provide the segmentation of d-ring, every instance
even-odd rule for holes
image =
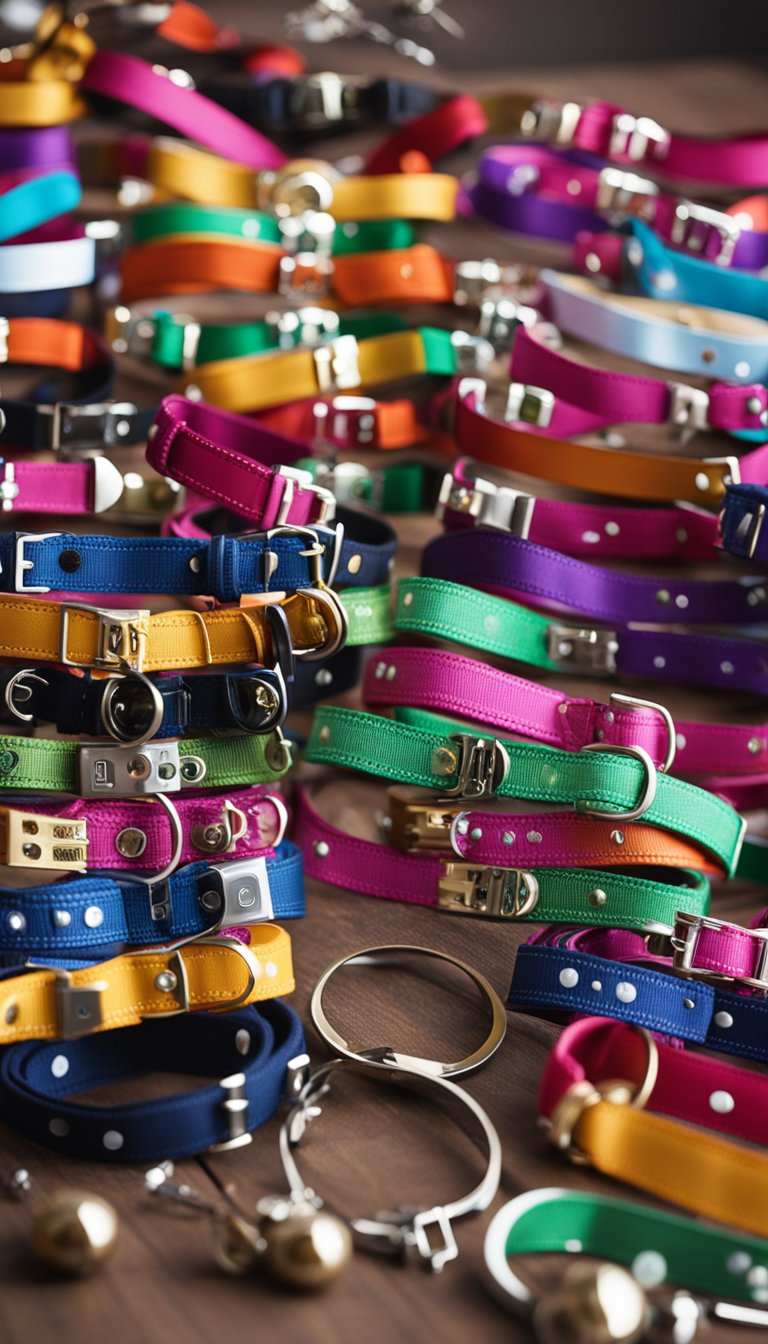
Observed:
[[[173,845],[172,855],[166,866],[156,873],[145,876],[137,874],[133,872],[121,873],[121,880],[135,881],[151,887],[155,886],[173,874],[179,864],[183,848],[183,831],[180,817],[174,805],[166,795],[162,793],[153,794],[151,800],[161,804],[168,814],[171,826]]]
[[[325,607],[327,611],[326,619],[333,623],[333,632],[328,642],[303,650],[294,649],[296,659],[311,661],[328,657],[337,652],[345,645],[348,635],[348,619],[346,610],[333,589],[327,588],[296,589],[296,595],[309,599]]]
[[[472,967],[445,952],[413,945],[384,945],[361,949],[339,958],[322,973],[313,990],[310,1005],[310,1014],[315,1028],[326,1043],[343,1058],[365,1063],[375,1062],[386,1063],[439,1077],[454,1076],[474,1071],[494,1054],[503,1041],[507,1027],[507,1018],[504,1006],[490,983]],[[398,1053],[392,1047],[376,1047],[355,1051],[329,1022],[322,1004],[323,995],[330,978],[343,967],[358,962],[386,964],[399,961],[405,955],[418,955],[446,962],[466,974],[485,997],[490,1005],[492,1019],[489,1033],[482,1045],[470,1055],[454,1063],[447,1063]]]
[[[599,751],[632,757],[639,761],[644,768],[645,780],[641,794],[635,807],[625,811],[606,810],[590,800],[576,799],[574,804],[576,812],[585,813],[603,819],[629,822],[641,818],[652,805],[655,798],[657,786],[657,774],[655,766],[649,754],[640,746],[625,746],[601,743],[588,743],[581,749],[585,751]]]
[[[162,723],[164,715],[163,700],[156,685],[143,673],[133,671],[110,676],[105,682],[101,699],[100,712],[105,727],[110,736],[127,746],[139,746],[155,737]],[[133,696],[134,701],[140,696],[145,697],[147,702],[145,709],[145,726],[134,736],[126,735],[126,729],[121,724],[117,711],[122,707],[115,703],[115,696],[121,692]],[[137,708],[135,703],[128,706],[128,715]]]

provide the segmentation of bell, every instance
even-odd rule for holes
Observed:
[[[226,1272],[234,1276],[241,1276],[253,1272],[265,1254],[265,1244],[258,1229],[244,1219],[234,1214],[228,1214],[215,1220],[213,1227],[213,1249],[216,1262]]]
[[[81,1190],[65,1190],[56,1196],[48,1206],[35,1219],[32,1236],[32,1244],[40,1258],[59,1271],[74,1275],[89,1275],[111,1256],[116,1246],[119,1225],[117,1215],[111,1204],[96,1195]]]
[[[612,1264],[591,1265],[582,1262],[569,1266],[559,1286],[546,1293],[538,1300],[534,1309],[534,1326],[540,1344],[635,1344],[643,1338],[650,1322],[650,1308],[645,1292],[637,1281],[627,1270]]]
[[[352,1237],[348,1225],[338,1217],[324,1209],[317,1209],[312,1204],[284,1199],[260,1201],[258,1208],[261,1215],[259,1231],[264,1243],[264,1267],[272,1278],[289,1287],[303,1291],[316,1291],[329,1286],[346,1268],[352,1253]]]

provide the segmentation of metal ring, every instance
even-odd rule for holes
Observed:
[[[345,1058],[368,1064],[372,1062],[388,1063],[436,1077],[456,1076],[474,1071],[494,1054],[503,1041],[507,1027],[507,1018],[504,1006],[490,983],[475,969],[449,954],[434,949],[411,945],[380,945],[361,949],[339,958],[322,973],[313,990],[310,1002],[310,1013],[313,1024],[322,1038],[332,1049]],[[377,1047],[356,1051],[351,1049],[346,1041],[329,1022],[322,1005],[323,994],[330,979],[342,967],[361,961],[399,962],[402,956],[411,954],[434,958],[457,968],[467,975],[488,1001],[492,1016],[490,1031],[482,1045],[472,1054],[457,1062],[445,1063],[398,1053],[390,1047]]]
[[[651,806],[655,798],[657,786],[657,773],[653,761],[645,749],[639,746],[623,746],[600,743],[588,743],[581,749],[585,751],[605,752],[636,758],[642,765],[645,772],[645,783],[638,802],[634,808],[626,811],[606,810],[590,800],[576,799],[574,805],[576,811],[604,819],[628,822],[641,818]]]
[[[163,700],[156,685],[143,673],[133,671],[110,676],[105,683],[101,699],[100,712],[105,727],[110,736],[121,743],[131,746],[139,746],[155,737],[162,723],[164,715],[164,707]],[[114,698],[121,684],[132,681],[137,682],[149,693],[151,708],[151,718],[147,729],[134,737],[126,737],[115,717],[114,708]]]
[[[630,709],[648,709],[660,715],[667,731],[667,746],[664,762],[659,768],[660,772],[669,773],[675,760],[677,747],[675,726],[672,716],[665,706],[659,703],[613,691],[610,696],[610,703]]]
[[[183,848],[184,835],[180,817],[174,805],[165,794],[159,793],[152,795],[151,800],[161,804],[167,812],[170,819],[173,843],[172,855],[165,867],[156,873],[146,876],[139,875],[131,871],[121,874],[120,879],[134,881],[151,887],[156,885],[172,875],[179,865]]]

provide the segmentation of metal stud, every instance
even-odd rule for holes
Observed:
[[[235,1044],[237,1052],[243,1056],[248,1054],[251,1043],[251,1035],[246,1029],[242,1028],[237,1031],[235,1038]]]
[[[687,997],[683,999],[682,1004],[683,1008],[687,1010],[691,1010],[695,1008],[695,1001],[692,999]]]
[[[616,844],[621,846],[624,842],[624,833],[620,830],[612,830],[610,834],[611,840]]]
[[[317,840],[313,842],[313,851],[316,857],[320,859],[324,859],[329,855],[330,849],[328,843],[323,840]]]
[[[761,400],[758,396],[752,395],[745,400],[745,407],[748,413],[752,415],[760,415],[763,409]]]
[[[324,687],[330,685],[333,680],[333,674],[326,668],[319,668],[315,674],[314,680],[316,685]]]
[[[6,925],[10,932],[15,933],[21,933],[25,931],[27,926],[27,922],[25,917],[21,911],[10,911],[6,917]]]
[[[598,908],[604,906],[607,901],[607,895],[605,891],[601,889],[595,889],[589,892],[588,897],[589,902],[593,907]]]
[[[689,600],[687,596],[683,594],[678,594],[675,599],[675,605],[680,609],[686,609],[689,604]]]
[[[155,988],[159,991],[165,993],[173,993],[177,987],[178,979],[174,972],[167,969],[158,973],[154,981]]]
[[[393,681],[396,677],[397,673],[397,669],[393,664],[387,667],[385,675],[385,679],[388,681]]]
[[[104,912],[99,906],[90,906],[84,912],[83,919],[87,927],[97,929],[104,921]]]
[[[710,486],[710,478],[705,472],[699,472],[695,474],[694,482],[696,487],[699,491],[706,492]]]
[[[4,1019],[6,1024],[10,1025],[14,1023],[18,1017],[19,1011],[18,1003],[14,1000],[11,1000],[6,1006],[4,1012]]]
[[[141,829],[133,827],[128,827],[120,831],[115,839],[115,847],[122,856],[128,858],[137,858],[141,856],[147,847],[147,836]]]
[[[515,840],[515,833],[509,830],[504,832],[502,838],[502,842],[507,845],[512,845]]]
[[[470,840],[475,841],[479,841],[482,837],[483,832],[481,827],[475,826],[469,833]]]
[[[330,728],[327,724],[321,727],[319,734],[319,741],[322,743],[327,743],[330,737]]]
[[[347,568],[349,572],[355,574],[360,570],[362,562],[362,556],[357,553],[352,555],[347,563]]]
[[[411,605],[413,601],[413,594],[411,591],[407,591],[403,596],[403,605],[407,607]]]
[[[457,766],[457,759],[456,754],[447,747],[442,746],[435,749],[432,755],[431,766],[432,772],[438,775],[445,776],[452,774],[455,770]]]
[[[71,914],[68,910],[60,909],[56,909],[52,911],[52,920],[54,927],[61,928],[65,928],[70,926],[72,918]]]

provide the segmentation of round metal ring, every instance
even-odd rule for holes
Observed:
[[[574,805],[577,812],[584,813],[604,819],[628,822],[641,818],[651,806],[655,798],[657,786],[657,774],[655,766],[649,754],[641,746],[624,746],[600,743],[588,743],[581,749],[585,751],[606,752],[613,754],[633,757],[642,764],[645,774],[645,782],[639,800],[634,808],[624,811],[607,810],[588,800],[577,799]]]
[[[677,748],[676,735],[674,721],[668,709],[660,703],[613,691],[610,696],[610,704],[631,710],[636,709],[648,709],[658,714],[663,720],[667,735],[667,740],[664,763],[658,768],[660,772],[669,773],[675,760]]]
[[[133,671],[127,673],[110,676],[105,683],[101,701],[100,712],[107,732],[116,740],[129,746],[138,746],[155,737],[162,723],[164,712],[163,700],[156,686],[145,674]],[[148,700],[145,713],[147,719],[146,726],[137,734],[133,736],[127,735],[116,714],[115,698],[118,692],[133,694],[142,693]]]
[[[179,865],[183,848],[183,830],[180,817],[174,805],[165,794],[158,793],[151,796],[151,800],[160,804],[168,814],[171,826],[173,846],[171,857],[167,864],[159,871],[150,875],[140,875],[131,871],[121,874],[121,880],[129,880],[138,882],[151,887],[156,885],[172,875]]]
[[[447,953],[424,947],[409,945],[381,945],[361,949],[339,958],[322,973],[313,990],[310,1003],[310,1014],[315,1028],[326,1043],[342,1057],[365,1063],[375,1062],[387,1063],[439,1077],[456,1076],[472,1072],[489,1059],[501,1045],[507,1030],[507,1018],[504,1005],[489,982],[475,969]],[[465,973],[488,1001],[492,1018],[489,1033],[480,1047],[464,1059],[449,1063],[402,1054],[389,1047],[375,1047],[353,1051],[348,1043],[330,1023],[323,1008],[323,994],[332,976],[343,967],[358,962],[397,962],[405,955],[425,956],[445,962]]]

